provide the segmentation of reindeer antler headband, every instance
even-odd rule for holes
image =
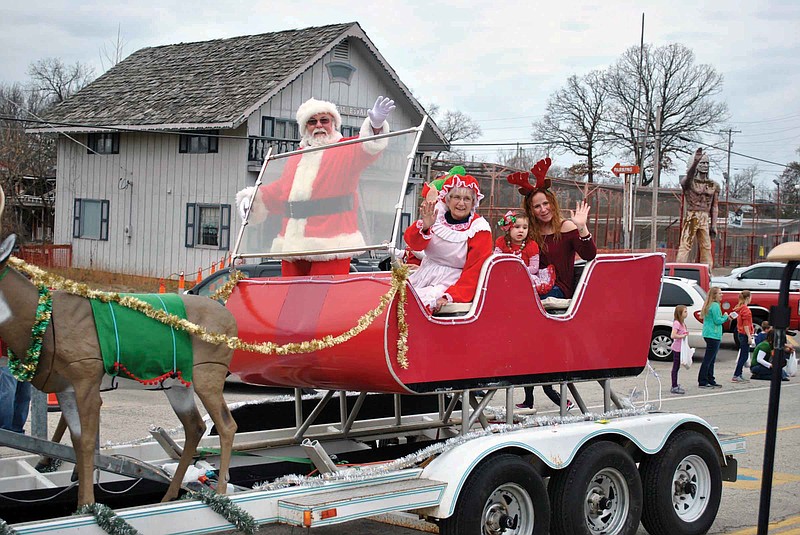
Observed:
[[[507,176],[507,181],[513,185],[518,186],[518,191],[523,195],[527,195],[539,190],[549,189],[551,185],[551,180],[546,178],[546,174],[552,163],[551,158],[547,157],[537,162],[529,172],[516,172]],[[530,183],[529,178],[532,173],[536,179],[535,185]]]

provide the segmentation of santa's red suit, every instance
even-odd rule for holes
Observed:
[[[481,269],[485,261],[492,253],[492,238],[490,225],[484,218],[476,214],[478,202],[482,197],[476,180],[470,175],[463,176],[455,175],[448,178],[439,194],[436,210],[436,220],[427,233],[423,233],[423,221],[419,220],[404,231],[404,238],[409,247],[413,250],[426,252],[420,267],[410,275],[409,282],[424,305],[435,311],[438,298],[444,297],[450,302],[469,302],[474,298]],[[476,192],[476,202],[466,222],[453,224],[446,219],[447,207],[444,201],[445,195],[454,187],[471,189]]]
[[[268,216],[281,215],[282,221],[281,231],[273,241],[270,253],[297,252],[284,260],[320,262],[345,259],[343,272],[349,267],[349,260],[356,252],[304,255],[302,251],[365,247],[365,241],[358,227],[358,199],[356,192],[361,172],[377,159],[388,143],[387,138],[297,155],[289,158],[280,177],[274,182],[260,187],[253,200],[249,217],[251,222],[258,223]],[[355,138],[342,138],[338,130],[342,121],[333,103],[311,99],[302,105],[297,113],[298,123],[302,129],[313,114],[327,113],[334,117],[333,143]],[[368,117],[364,122],[357,137],[373,136],[374,132]],[[253,188],[246,188],[236,194],[237,205],[251,194]],[[389,132],[388,123],[384,121],[380,133]]]

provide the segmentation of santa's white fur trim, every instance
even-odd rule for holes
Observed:
[[[322,158],[325,151],[315,151],[301,154],[293,179],[288,198],[288,201],[293,202],[310,200],[312,197],[314,182],[319,172]]]
[[[379,153],[385,149],[388,145],[388,138],[383,138],[377,140],[365,142],[361,144],[364,151],[369,154],[374,155]],[[375,135],[371,124],[368,117],[363,123],[360,129],[359,136],[361,138],[369,137]],[[380,134],[384,134],[390,132],[388,121],[385,120],[381,128]]]
[[[343,248],[360,248],[365,247],[365,241],[360,231],[328,237],[322,237],[304,236],[307,219],[291,219],[287,222],[286,235],[276,237],[273,242],[271,252],[291,252],[307,250],[319,250]],[[318,255],[295,255],[287,259],[321,261],[354,257],[357,253],[347,252],[345,253],[333,253]]]
[[[299,107],[296,114],[296,119],[301,132],[305,131],[307,121],[314,115],[321,113],[326,113],[332,116],[334,121],[334,129],[338,131],[340,130],[342,122],[341,116],[335,104],[331,102],[319,100],[314,98],[310,98]]]
[[[268,214],[268,210],[261,200],[260,195],[256,194],[250,210],[248,221],[252,223],[258,223],[264,220]],[[251,199],[255,186],[250,187],[247,187],[237,192],[235,202],[237,210],[244,198]]]

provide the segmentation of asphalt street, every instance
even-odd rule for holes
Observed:
[[[654,403],[664,411],[693,413],[704,418],[723,432],[744,435],[747,441],[747,453],[737,456],[739,467],[739,480],[734,483],[724,483],[722,503],[717,519],[710,532],[741,535],[754,535],[759,501],[769,387],[768,382],[756,381],[740,384],[730,382],[737,354],[728,337],[723,343],[716,365],[717,380],[724,387],[711,390],[697,388],[696,376],[702,354],[700,349],[691,370],[680,370],[679,380],[687,392],[684,396],[669,394],[671,363],[652,362],[652,367],[638,377],[614,380],[613,387],[615,391],[630,398],[635,404]],[[800,465],[796,453],[800,448],[800,376],[782,384],[780,414],[770,519],[772,523],[770,534],[800,534]],[[101,424],[101,443],[119,443],[142,437],[151,425],[171,428],[180,425],[162,393],[137,391],[116,391],[102,394],[104,402]],[[314,529],[314,533],[333,535],[338,534],[368,535],[372,534],[407,535],[418,531],[370,520]],[[226,400],[230,403],[274,395],[274,391],[242,385],[231,384],[226,387]],[[579,391],[591,410],[596,411],[602,407],[602,392],[596,383],[579,384]],[[537,407],[540,414],[557,411],[555,407],[537,387],[536,394]],[[302,533],[306,530],[284,526],[261,528],[260,533],[283,534]],[[56,414],[51,412],[48,423],[52,430],[56,423]],[[0,455],[13,454],[6,448],[0,448]],[[517,389],[518,402],[522,400],[522,389]],[[647,533],[640,527],[639,534]]]

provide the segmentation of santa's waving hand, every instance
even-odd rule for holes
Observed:
[[[396,108],[394,101],[387,97],[378,96],[372,109],[368,111],[368,115],[371,125],[374,130],[381,130],[389,114]]]

